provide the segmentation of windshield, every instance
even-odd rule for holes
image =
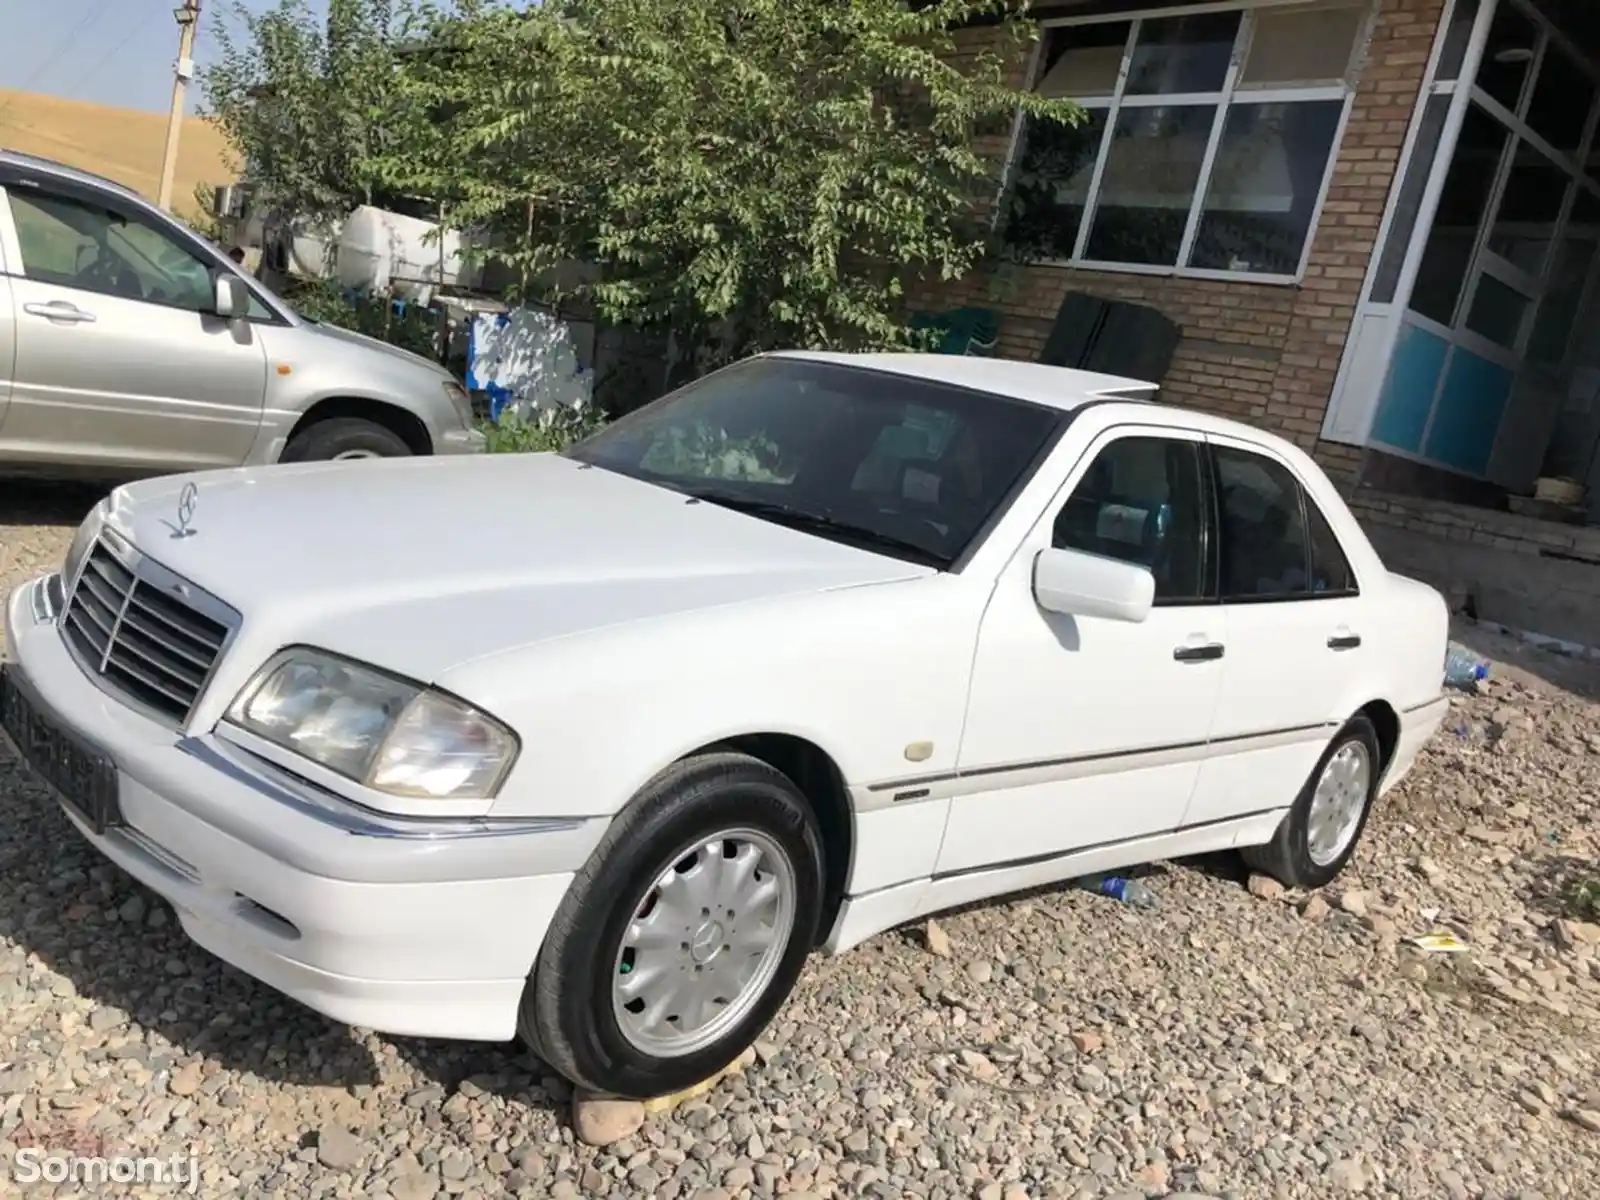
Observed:
[[[1060,425],[1060,414],[1043,407],[921,379],[846,365],[785,358],[758,358],[718,371],[629,415],[566,452],[569,457],[821,536],[944,568],[955,562],[1030,471]]]

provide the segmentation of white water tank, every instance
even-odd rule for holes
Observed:
[[[303,278],[317,280],[326,279],[331,273],[333,252],[338,248],[336,241],[315,236],[297,227],[293,232],[288,244],[289,266],[291,273]]]
[[[437,285],[473,287],[475,270],[463,264],[460,234],[446,229],[440,238],[432,236],[438,224],[370,206],[360,206],[345,220],[337,241],[337,265],[339,281],[344,287],[388,292],[399,297],[420,298]]]

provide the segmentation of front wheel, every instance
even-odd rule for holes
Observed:
[[[315,423],[298,432],[290,439],[281,456],[283,462],[335,461],[410,456],[413,450],[395,431],[373,421],[354,417],[332,417]]]
[[[1380,779],[1381,761],[1376,730],[1366,715],[1356,715],[1339,731],[1324,753],[1270,843],[1241,851],[1247,863],[1290,887],[1312,889],[1323,887],[1337,876],[1351,858],[1367,821]]]
[[[559,907],[523,996],[518,1028],[540,1058],[574,1082],[601,1093],[638,1099],[667,1094],[703,1080],[729,1064],[755,1039],[787,998],[815,941],[824,888],[823,851],[815,814],[791,780],[768,765],[741,753],[712,753],[678,763],[653,779],[613,823]]]

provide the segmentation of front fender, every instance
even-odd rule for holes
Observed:
[[[539,644],[446,671],[436,683],[494,713],[519,732],[523,750],[494,807],[495,816],[543,815],[596,816],[615,814],[657,771],[699,748],[742,735],[775,732],[807,740],[829,754],[849,785],[954,768],[957,757],[982,592],[945,575],[912,582],[858,587],[647,620]],[[906,748],[918,742],[932,743],[932,755],[908,763]]]

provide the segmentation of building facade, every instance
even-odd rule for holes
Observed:
[[[1341,484],[1390,565],[1428,580],[1486,619],[1600,648],[1600,114],[1600,3],[1575,0],[1036,0],[1040,39],[1019,49],[1000,26],[963,29],[957,56],[1002,51],[1015,84],[1078,100],[1088,119],[1072,130],[1020,121],[984,146],[1005,169],[992,216],[1002,250],[980,271],[915,297],[924,308],[976,306],[1000,312],[1000,355],[1037,358],[1069,292],[1151,306],[1181,327],[1180,340],[1162,382],[1162,399],[1239,418],[1286,436],[1311,452]],[[1586,491],[1588,498],[1557,512],[1531,503],[1538,482],[1555,477]]]
[[[987,147],[1006,164],[996,223],[1007,255],[938,295],[939,303],[987,306],[1002,312],[1001,354],[1036,356],[1068,291],[1152,305],[1180,325],[1183,337],[1162,385],[1165,399],[1242,418],[1299,442],[1337,475],[1493,507],[1552,472],[1584,480],[1594,468],[1595,425],[1589,402],[1600,386],[1593,279],[1600,264],[1600,181],[1591,149],[1600,100],[1600,6],[1573,0],[1253,0],[1159,5],[1094,1],[1035,5],[1042,36],[1032,48],[1008,51],[1017,84],[1078,100],[1089,116],[1077,129],[1017,127]],[[1000,28],[973,28],[960,34],[965,51],[1002,46]]]

